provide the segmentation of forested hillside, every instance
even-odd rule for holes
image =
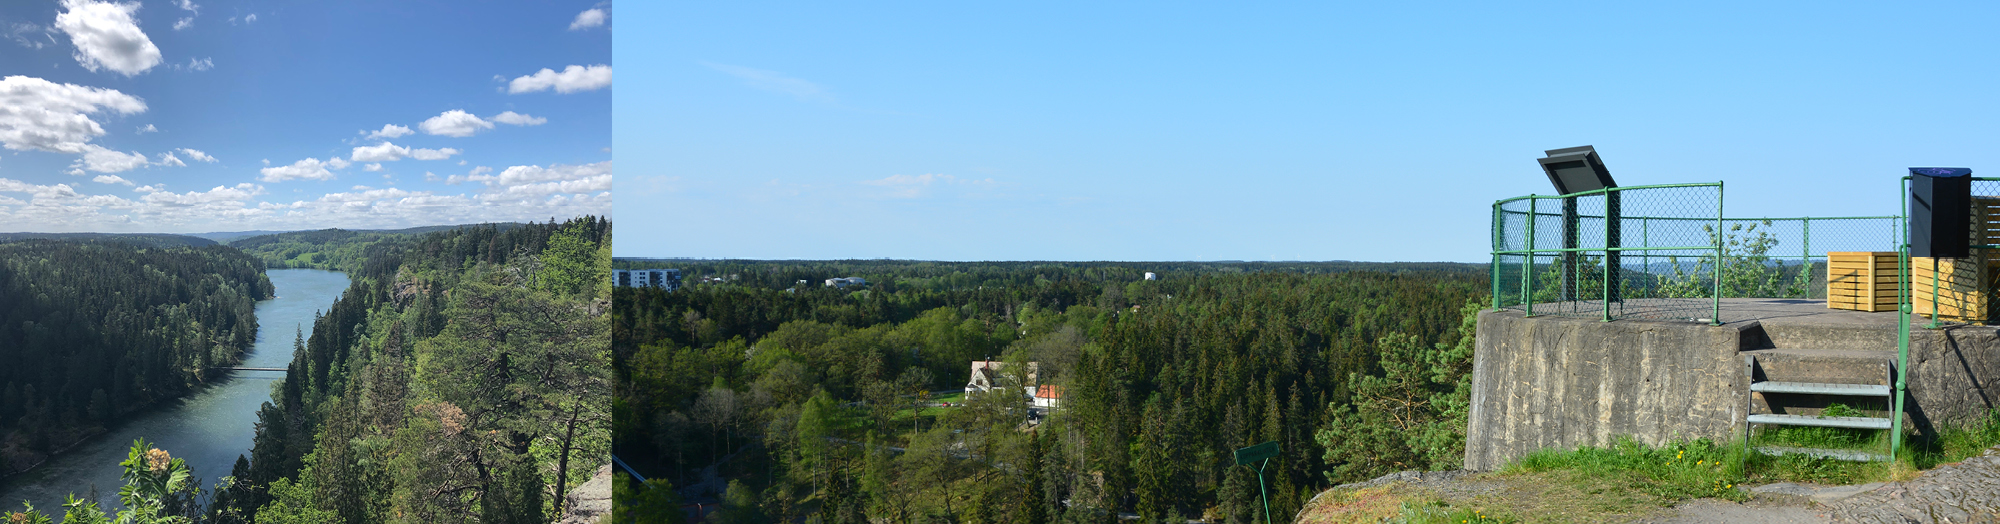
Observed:
[[[444,522],[541,523],[560,509],[557,494],[577,484],[604,461],[609,444],[608,279],[610,223],[593,216],[562,223],[465,227],[417,236],[378,237],[351,263],[351,288],[315,322],[311,337],[296,342],[294,361],[260,413],[254,451],[235,466],[235,484],[217,493],[205,522]],[[286,237],[307,248],[294,256],[353,249],[352,235],[334,234]]]
[[[1288,515],[1318,487],[1387,470],[1445,466],[1458,459],[1441,450],[1462,444],[1459,382],[1470,362],[1468,318],[1487,286],[1483,266],[1455,264],[1014,263],[682,261],[690,285],[677,292],[620,288],[614,293],[613,348],[617,354],[616,455],[654,479],[647,485],[622,483],[621,509],[643,520],[687,497],[722,503],[725,522],[767,522],[816,515],[824,522],[862,522],[865,516],[896,522],[1110,522],[1118,512],[1159,519],[1177,515],[1248,523],[1258,492],[1252,469],[1232,466],[1232,450],[1275,439],[1284,451],[1266,470],[1274,515]],[[963,395],[974,359],[1011,362],[1001,382],[1028,384],[1024,363],[1036,363],[1035,385],[1061,386],[1061,407],[1035,418],[1024,395]],[[819,279],[861,275],[871,283],[835,290]]]
[[[254,303],[273,294],[260,262],[236,250],[218,246],[151,248],[120,242],[83,242],[27,240],[0,244],[0,462],[0,474],[11,473],[39,461],[52,450],[113,424],[121,416],[185,394],[219,372],[209,368],[233,364],[255,339]]]
[[[387,253],[388,243],[408,241],[412,236],[435,232],[466,228],[502,232],[522,225],[514,223],[456,226],[429,226],[396,230],[359,230],[331,229],[291,232],[256,236],[232,240],[228,245],[242,250],[264,261],[271,268],[303,268],[337,270],[351,273],[359,269],[361,264],[375,255]],[[487,246],[490,253],[496,246]]]

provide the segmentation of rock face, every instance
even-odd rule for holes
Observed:
[[[1991,522],[2000,521],[2000,446],[1987,450],[1983,456],[1935,468],[1912,480],[1890,484],[1828,504],[1836,521],[1872,523],[1934,523]]]
[[[612,477],[611,466],[607,464],[596,471],[592,478],[568,494],[567,508],[562,518],[557,521],[558,524],[593,524],[601,522],[608,522],[612,504]]]

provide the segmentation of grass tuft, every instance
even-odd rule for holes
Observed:
[[[1628,437],[1622,437],[1609,448],[1583,447],[1573,450],[1542,450],[1532,453],[1506,468],[1502,473],[1527,473],[1557,470],[1569,470],[1589,477],[1626,479],[1629,488],[1656,497],[1665,503],[1694,498],[1711,497],[1738,501],[1747,500],[1747,495],[1735,488],[1736,480],[1742,478],[1740,448],[1720,446],[1706,439],[1676,443],[1657,448],[1646,446]]]

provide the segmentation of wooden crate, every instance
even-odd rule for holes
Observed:
[[[2000,309],[1995,309],[1993,288],[2000,273],[2000,255],[1984,249],[1972,249],[1969,257],[1936,259],[1936,306],[1938,319],[1958,322],[1991,323]],[[1971,224],[1968,241],[1972,245],[1989,245],[2000,243],[2000,197],[1973,197],[1970,216]],[[1911,257],[1912,313],[1926,317],[1931,316],[1933,300],[1932,258]]]
[[[1827,270],[1827,303],[1829,308],[1872,312],[1895,311],[1898,305],[1898,252],[1829,252]]]
[[[1911,257],[1911,272],[1912,314],[1930,317],[1933,305],[1933,259],[1937,263],[1935,287],[1937,319],[1957,322],[1984,323],[1992,321],[1994,312],[1992,288],[2000,261],[1988,260],[1975,250],[1974,256],[1966,258],[1945,258]]]

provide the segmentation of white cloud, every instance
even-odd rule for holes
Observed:
[[[14,40],[17,44],[30,49],[41,49],[45,44],[39,37],[47,36],[49,30],[41,26],[31,23],[11,22],[9,23],[0,23],[0,31],[4,31],[7,38]]]
[[[383,142],[374,146],[354,147],[350,159],[359,162],[378,162],[396,161],[406,157],[418,160],[440,160],[463,152],[453,148],[431,149],[406,147],[387,142]],[[373,171],[378,169],[369,169]]]
[[[447,184],[454,185],[469,181],[474,182],[488,182],[496,179],[491,175],[492,169],[486,166],[478,166],[472,170],[466,175],[451,175],[446,180]],[[426,180],[435,181],[436,179],[434,174],[426,172]]]
[[[214,157],[209,155],[201,151],[185,148],[177,149],[187,155],[190,159],[205,162],[212,163],[218,160]]]
[[[145,203],[171,207],[183,207],[216,204],[231,204],[240,207],[242,203],[250,198],[264,193],[264,186],[248,183],[240,183],[234,186],[218,186],[204,192],[189,192],[180,194],[164,191],[150,192],[139,199]]]
[[[453,155],[461,153],[461,151],[453,148],[429,149],[418,148],[410,150],[410,157],[419,160],[441,160],[446,159]]]
[[[893,198],[914,198],[926,196],[933,186],[969,186],[973,188],[991,188],[996,182],[991,178],[975,180],[961,179],[951,175],[939,174],[924,174],[915,176],[907,175],[892,175],[881,179],[862,181],[861,184],[888,188],[889,192],[884,195]]]
[[[257,19],[257,15],[253,13],[245,16],[243,20],[246,24],[250,23],[254,23]]]
[[[383,142],[373,146],[363,146],[353,148],[350,158],[354,161],[363,162],[371,162],[394,161],[409,155],[409,148],[395,145],[388,142]]]
[[[383,166],[379,163],[370,163],[364,165],[363,168],[364,171],[373,172],[381,171]]]
[[[365,131],[367,139],[389,139],[396,138],[414,133],[410,128],[392,124],[385,124],[381,130],[371,132]]]
[[[62,0],[65,11],[57,15],[54,27],[69,35],[75,49],[74,58],[87,69],[94,72],[102,68],[130,76],[143,72],[161,63],[161,52],[138,26],[132,15],[141,7],[137,2],[117,3],[88,0]]]
[[[22,76],[8,76],[0,79],[0,145],[13,150],[38,150],[61,153],[78,154],[85,152],[88,141],[105,133],[101,126],[88,116],[106,110],[124,114],[146,112],[147,106],[141,99],[114,90],[50,82],[44,79]]]
[[[529,126],[540,125],[547,122],[546,118],[516,113],[512,111],[507,111],[491,117],[491,121],[506,124],[521,126]]]
[[[164,190],[164,184],[154,184],[150,185],[138,186],[132,189],[135,192],[147,193],[160,191]]]
[[[177,70],[186,70],[198,72],[209,70],[213,68],[212,58],[199,58],[201,59],[190,58],[189,63],[185,64],[174,64],[173,68]]]
[[[344,169],[352,164],[349,161],[336,157],[331,159],[326,163],[330,168],[335,170]]]
[[[509,83],[508,92],[512,94],[543,91],[552,88],[559,93],[569,93],[594,90],[610,86],[612,82],[612,66],[600,64],[588,66],[570,65],[559,73],[545,68],[533,74],[516,78]]]
[[[327,169],[328,164],[314,158],[306,158],[288,166],[268,167],[260,169],[261,176],[260,180],[267,182],[280,182],[288,180],[299,179],[330,180],[336,176]]]
[[[146,126],[138,128],[135,134],[142,134],[152,132],[158,132],[158,129],[152,124],[147,124]]]
[[[134,183],[121,177],[114,175],[100,175],[93,178],[93,182],[108,184],[123,184],[129,186],[135,185]]]
[[[592,28],[602,26],[606,19],[607,15],[606,11],[600,8],[594,8],[582,12],[577,15],[569,27],[570,30],[578,30]]]
[[[176,31],[183,30],[191,26],[194,19],[194,17],[183,17],[176,21],[172,28]]]
[[[161,159],[155,163],[162,165],[180,167],[185,167],[186,165],[183,161],[178,158],[171,152],[160,153]]]
[[[192,0],[179,0],[173,3],[181,9],[188,11],[192,13],[198,14],[199,5],[192,2]]]
[[[746,85],[756,89],[793,96],[800,100],[831,101],[832,97],[824,88],[812,82],[787,76],[778,72],[739,66],[701,62],[705,66],[730,75],[744,81]]]
[[[149,163],[145,155],[135,152],[121,152],[93,144],[85,144],[82,157],[72,164],[70,174],[82,175],[85,170],[102,173],[117,173],[145,166]]]
[[[427,134],[457,137],[465,137],[473,135],[479,131],[493,128],[494,124],[462,110],[455,110],[445,112],[421,122],[418,127]]]

